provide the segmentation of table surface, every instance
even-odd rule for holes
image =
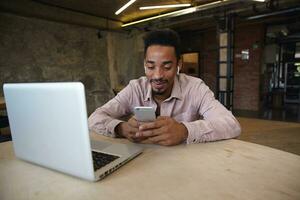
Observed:
[[[191,199],[220,199],[224,200],[243,199],[273,199],[300,199],[300,156],[263,146],[236,140],[227,140],[218,142],[200,144],[182,145],[171,147],[165,147],[154,145],[142,145],[146,148],[142,154],[99,182],[89,182],[28,163],[15,158],[11,142],[0,143],[0,199],[31,199],[73,199],[120,199],[124,200],[141,199],[170,199],[174,200]],[[123,139],[111,139],[92,133],[92,138],[98,140],[109,140],[122,143],[129,142]]]

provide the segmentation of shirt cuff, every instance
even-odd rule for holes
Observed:
[[[122,122],[124,122],[124,121],[116,119],[114,119],[110,121],[107,126],[108,133],[109,133],[111,137],[117,137],[117,135],[115,131],[116,126]]]
[[[192,130],[194,130],[194,126],[189,122],[180,122],[187,128],[188,132],[188,136],[186,140],[186,144],[189,144],[196,143],[197,140],[195,135],[195,131]]]
[[[180,123],[184,124],[188,131],[188,136],[185,143],[190,144],[203,142],[202,140],[202,136],[210,132],[212,130],[206,126],[204,121],[202,120],[196,120],[198,121],[188,122],[182,122]]]

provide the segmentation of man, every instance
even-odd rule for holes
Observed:
[[[241,131],[240,125],[232,114],[214,98],[214,94],[205,84],[201,79],[178,73],[181,67],[180,52],[180,42],[179,37],[176,32],[167,29],[149,32],[144,39],[144,65],[146,77],[142,77],[136,80],[132,80],[117,96],[101,107],[97,109],[89,118],[89,128],[98,133],[114,137],[124,137],[134,142],[159,144],[162,145],[174,145],[185,142],[188,144],[226,139],[237,137]],[[155,108],[156,112],[157,118],[154,122],[140,123],[133,116],[127,121],[119,120],[124,116],[132,114],[135,106],[150,106]]]

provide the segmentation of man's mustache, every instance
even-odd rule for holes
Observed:
[[[157,83],[167,83],[168,81],[168,80],[160,78],[161,79],[150,79],[150,83],[154,83],[152,82]]]

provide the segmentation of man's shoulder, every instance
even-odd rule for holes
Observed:
[[[134,79],[130,80],[129,85],[133,86],[134,87],[145,87],[147,85],[148,81],[148,79],[144,76],[141,77],[137,79]]]
[[[190,86],[204,85],[203,84],[205,85],[203,80],[197,77],[190,76],[185,74],[181,73],[179,77],[179,82],[180,80],[181,85]]]
[[[127,87],[128,87],[128,90],[130,87],[130,90],[135,91],[137,93],[147,93],[148,89],[149,83],[148,79],[144,76],[141,77],[137,79],[134,79],[130,80],[130,81]]]
[[[202,98],[203,96],[209,92],[209,93],[213,94],[213,93],[210,89],[205,83],[202,79],[195,77],[190,76],[185,74],[180,74],[180,79],[181,91],[187,96],[194,98],[198,98],[198,97]]]
[[[119,96],[135,101],[139,101],[139,100],[144,98],[146,95],[148,91],[147,77],[141,77],[139,78],[130,80],[128,84],[119,94]]]

